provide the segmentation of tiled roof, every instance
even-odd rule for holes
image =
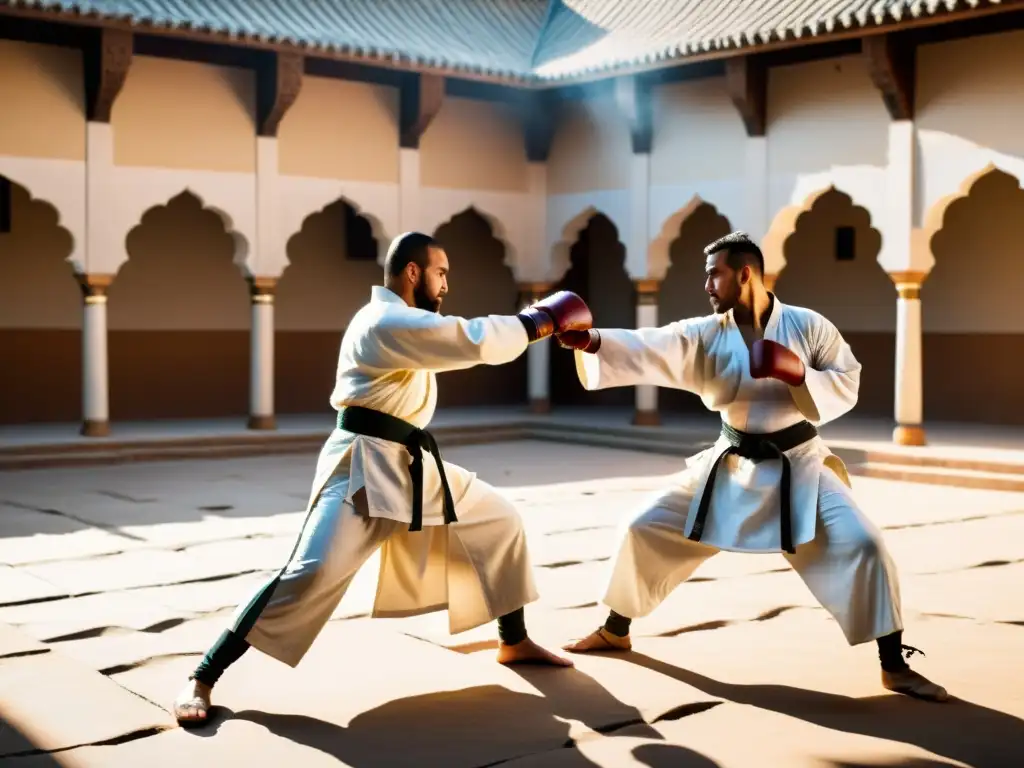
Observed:
[[[181,29],[222,34],[237,38],[379,59],[408,61],[420,66],[527,80],[559,81],[587,74],[611,73],[617,68],[663,62],[717,49],[740,48],[786,38],[810,37],[835,30],[860,28],[946,12],[1000,4],[1000,0],[0,0],[0,6],[24,7],[128,22],[149,27]]]

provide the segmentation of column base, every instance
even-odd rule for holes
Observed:
[[[907,446],[926,446],[925,429],[920,425],[897,425],[893,432],[893,442],[898,445]]]
[[[80,435],[87,437],[105,437],[110,435],[110,424],[109,420],[91,420],[87,419],[82,422],[80,430]]]
[[[276,430],[276,420],[274,415],[250,415],[247,424],[247,429],[254,430]]]
[[[660,426],[661,422],[658,410],[635,410],[632,419],[632,424],[638,426]]]
[[[529,401],[529,410],[531,414],[547,414],[551,412],[551,404],[549,398],[536,398]]]

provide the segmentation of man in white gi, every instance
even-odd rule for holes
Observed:
[[[321,450],[304,524],[286,566],[237,610],[230,626],[207,653],[174,703],[178,723],[190,726],[207,720],[212,688],[226,668],[251,646],[293,667],[299,663],[339,603],[356,572],[378,548],[383,547],[374,617],[405,617],[448,608],[450,632],[457,634],[497,619],[500,639],[497,658],[500,663],[532,662],[572,667],[572,662],[539,647],[527,635],[522,607],[537,599],[522,523],[512,504],[473,473],[441,460],[435,441],[425,429],[434,414],[437,394],[436,373],[486,364],[501,365],[520,357],[531,343],[560,331],[592,327],[592,315],[579,295],[557,292],[514,315],[466,319],[438,314],[447,289],[448,259],[440,245],[423,233],[407,233],[393,240],[385,264],[385,285],[372,287],[371,301],[355,314],[342,339],[332,404],[338,410],[337,425]]]
[[[612,609],[606,624],[565,650],[582,652],[630,649],[630,620],[648,615],[705,561],[719,551],[782,552],[824,608],[836,619],[850,645],[877,640],[882,669],[882,683],[888,690],[931,700],[946,700],[947,692],[908,667],[902,656],[918,650],[902,644],[902,621],[897,572],[878,530],[855,504],[844,463],[827,449],[814,427],[846,414],[857,402],[861,366],[833,324],[813,310],[782,304],[763,284],[764,262],[759,247],[738,231],[706,246],[706,285],[714,315],[676,321],[660,328],[567,331],[556,336],[563,346],[574,349],[579,380],[587,390],[646,384],[695,392],[708,409],[722,413],[722,434],[713,447],[691,458],[672,486],[625,525],[603,602]]]

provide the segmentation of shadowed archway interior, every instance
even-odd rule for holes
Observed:
[[[782,302],[811,309],[821,313],[838,328],[863,367],[858,402],[852,413],[862,416],[892,417],[894,405],[896,287],[877,260],[881,247],[881,234],[873,228],[869,213],[841,191],[831,189],[816,200],[810,209],[797,218],[796,229],[783,246],[786,264],[777,280],[775,292]]]
[[[470,318],[496,314],[502,315],[515,314],[519,309],[519,290],[513,273],[505,263],[505,245],[495,237],[491,226],[481,214],[470,207],[437,229],[435,236],[445,248],[450,264],[449,291],[441,310],[444,314]],[[500,405],[521,405],[527,403],[527,354],[503,366],[480,365],[466,370],[441,373],[438,377],[438,406],[445,407]]]
[[[1020,407],[1020,389],[1024,374],[1024,303],[1021,299],[1021,289],[1024,284],[1024,193],[1017,178],[996,169],[977,180],[966,197],[954,201],[945,212],[942,227],[930,241],[936,264],[922,286],[924,402],[925,419],[980,422],[998,424],[1024,424],[1024,411]]]
[[[383,268],[377,264],[378,244],[369,221],[344,200],[340,199],[305,219],[300,231],[290,238],[287,245],[288,265],[279,279],[275,302],[275,408],[278,413],[324,413],[328,422],[332,410],[330,396],[334,387],[341,339],[354,314],[370,300],[371,286],[383,284]]]
[[[57,210],[45,201],[33,199],[28,190],[0,176],[0,269],[5,278],[0,283],[0,398],[0,425],[50,421],[67,422],[81,418],[81,351],[82,295],[71,266],[66,260],[73,248],[72,234],[60,226]]]
[[[164,205],[149,209],[125,239],[129,259],[121,266],[108,292],[110,412],[112,420],[246,416],[249,403],[250,307],[248,287],[241,268],[234,263],[235,243],[219,214],[205,208],[194,194],[183,192]]]
[[[658,300],[658,324],[663,325],[682,319],[707,315],[712,311],[705,290],[705,262],[704,247],[718,238],[732,231],[729,221],[710,204],[701,203],[681,224],[678,236],[672,241],[669,251],[670,266],[660,286]],[[706,410],[697,395],[678,390],[659,388],[658,405],[661,410],[703,414]]]
[[[633,283],[625,268],[625,246],[619,241],[617,228],[605,215],[597,213],[589,221],[570,250],[570,267],[554,290],[568,290],[579,294],[590,306],[596,327],[633,329],[636,324],[636,299]],[[635,389],[628,387],[589,392],[583,389],[576,371],[573,353],[553,343],[550,364],[550,398],[553,405],[573,405],[632,406],[635,401]]]

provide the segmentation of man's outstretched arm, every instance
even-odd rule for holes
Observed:
[[[652,385],[700,393],[702,374],[698,361],[702,353],[700,331],[705,321],[704,317],[670,323],[666,326],[635,329],[594,329],[562,332],[557,335],[560,345],[575,350],[577,374],[585,389],[594,390],[625,386]]]
[[[580,297],[570,292],[559,292],[537,302],[515,315],[490,315],[471,319],[421,312],[396,313],[375,329],[376,350],[366,350],[371,363],[383,368],[432,370],[440,372],[465,369],[478,365],[500,365],[513,361],[525,351],[528,345],[560,331],[589,328],[593,322],[590,310]]]

